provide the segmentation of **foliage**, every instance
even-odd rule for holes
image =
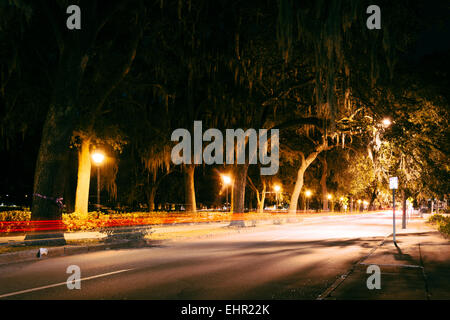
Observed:
[[[6,211],[0,212],[0,221],[29,221],[31,218],[31,212],[29,211],[13,210],[15,211]]]
[[[440,214],[433,214],[428,220],[429,223],[435,224],[440,232],[448,236],[450,236],[450,217],[448,216],[444,216]]]

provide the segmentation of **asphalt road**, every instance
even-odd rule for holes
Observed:
[[[278,225],[257,229],[252,232],[245,232],[205,239],[174,242],[158,247],[134,249],[109,250],[76,255],[44,259],[39,261],[18,263],[0,266],[0,299],[315,299],[356,262],[366,255],[387,235],[392,232],[392,214],[387,212],[361,216],[333,217],[321,217],[301,223]],[[69,265],[78,265],[81,271],[81,289],[69,290],[65,283],[70,275],[65,272]],[[399,228],[402,219],[397,219]]]

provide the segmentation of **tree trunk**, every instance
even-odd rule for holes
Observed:
[[[68,167],[65,187],[64,198],[64,206],[65,212],[71,213],[75,211],[75,197],[76,193],[77,173],[77,169],[78,157],[77,153],[72,148],[70,151]]]
[[[257,205],[257,212],[259,213],[263,213],[264,207],[265,198],[266,192],[266,186],[267,188],[266,180],[263,178],[261,178],[263,186],[262,192],[260,193],[258,189],[254,183],[253,182],[251,178],[247,175],[248,180],[250,184],[249,184],[253,189],[256,195]]]
[[[315,151],[308,155],[306,159],[303,153],[301,153],[301,164],[297,174],[297,178],[292,195],[289,209],[289,213],[296,213],[298,204],[298,200],[303,186],[304,180],[304,174],[306,170],[310,165],[317,157],[323,150],[328,150],[328,144],[325,138],[323,142]]]
[[[60,61],[50,104],[45,121],[35,170],[34,187],[31,220],[61,220],[62,208],[60,204],[64,189],[67,165],[69,153],[69,144],[74,128],[77,123],[78,115],[77,103],[79,95],[79,89],[85,66],[82,62],[87,57],[82,54],[80,47],[77,43],[68,43],[61,50]]]
[[[320,182],[321,186],[322,194],[323,207],[323,211],[328,211],[328,195],[326,179],[327,179],[327,161],[325,157],[323,157],[322,159],[321,157],[322,169],[322,174]]]
[[[185,199],[186,211],[189,212],[196,212],[196,205],[195,190],[194,177],[195,169],[195,165],[186,165],[184,168],[185,191]]]
[[[74,122],[72,117],[73,105],[66,107],[59,105],[51,105],[44,126],[41,143],[38,155],[35,172],[31,220],[35,221],[40,220],[62,220],[63,196],[65,188],[69,144],[73,129],[71,122]],[[34,240],[27,242],[31,245],[42,245],[49,244],[51,240],[38,240],[44,238],[52,238],[51,243],[60,245],[65,243],[63,232],[54,234],[40,235],[27,234],[26,240]],[[59,226],[54,225],[55,229],[63,229],[62,221]]]
[[[81,217],[86,218],[88,217],[88,210],[89,194],[91,171],[90,146],[90,141],[87,139],[83,139],[81,145],[81,150],[79,151],[78,164],[78,174],[76,194],[75,212],[77,212]]]
[[[51,100],[44,123],[40,146],[36,163],[34,181],[31,220],[62,220],[63,196],[65,188],[67,167],[69,154],[69,144],[74,128],[77,123],[78,115],[77,103],[79,95],[79,89],[85,65],[82,61],[88,58],[80,52],[80,47],[68,42],[66,46],[61,48],[60,65],[59,65]],[[65,244],[63,232],[46,236],[51,237],[54,244]],[[26,240],[39,239],[45,238],[45,235],[39,235],[27,234]],[[28,244],[45,244],[45,240],[37,240],[37,242],[29,241]],[[55,230],[63,227],[61,222],[60,226],[55,225]]]
[[[68,160],[68,150],[70,139],[72,132],[72,126],[68,124],[66,112],[53,105],[50,108],[44,128],[36,166],[34,184],[34,197],[32,207],[32,220],[61,220],[62,207],[58,204],[57,199],[63,198],[63,194],[65,186],[66,169]]]
[[[234,178],[232,192],[232,210],[233,214],[243,214],[245,210],[245,191],[247,178],[248,164],[241,165],[236,165],[234,172]],[[230,226],[246,227],[243,220],[231,219]]]
[[[377,197],[377,188],[376,183],[372,193],[369,205],[369,210],[375,210],[374,203],[374,202]]]
[[[234,198],[233,209],[233,213],[244,213],[245,188],[246,186],[247,175],[248,163],[243,165],[237,165],[234,171],[234,181],[233,194]]]
[[[156,186],[151,186],[148,195],[148,204],[149,212],[154,211],[155,209],[155,198],[157,189]]]
[[[298,204],[299,197],[303,186],[304,180],[304,174],[307,168],[304,164],[304,162],[302,162],[302,164],[299,169],[297,174],[297,178],[291,198],[289,209],[289,213],[296,213]]]
[[[260,197],[257,198],[258,202],[258,213],[263,213],[264,209],[265,198],[266,194],[266,184],[264,181],[263,185],[263,189]]]

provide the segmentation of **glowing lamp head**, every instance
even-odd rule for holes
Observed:
[[[359,198],[359,200],[357,200],[358,204],[360,204],[362,202]]]
[[[392,124],[391,120],[388,118],[386,118],[382,120],[382,122],[383,126],[388,127]]]
[[[97,164],[101,164],[104,160],[105,157],[104,154],[103,154],[99,152],[95,152],[92,156],[93,161]]]
[[[308,189],[305,193],[306,197],[310,197],[312,194],[313,193],[309,190]]]
[[[332,199],[332,195],[330,194],[328,194],[327,197],[330,201]]]
[[[274,188],[275,191],[278,192],[282,189],[281,188],[279,185],[275,185]]]
[[[225,185],[229,185],[231,182],[231,177],[227,175],[222,175],[222,180]]]

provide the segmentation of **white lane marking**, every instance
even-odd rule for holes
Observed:
[[[3,298],[16,295],[37,291],[60,286],[67,285],[67,282],[60,282],[62,283],[53,284],[25,290],[0,295],[0,298]],[[107,273],[88,277],[80,279],[74,281],[82,281],[89,280],[97,278],[104,277],[115,274],[121,273],[132,270],[134,269],[123,269],[125,270],[121,270]]]

